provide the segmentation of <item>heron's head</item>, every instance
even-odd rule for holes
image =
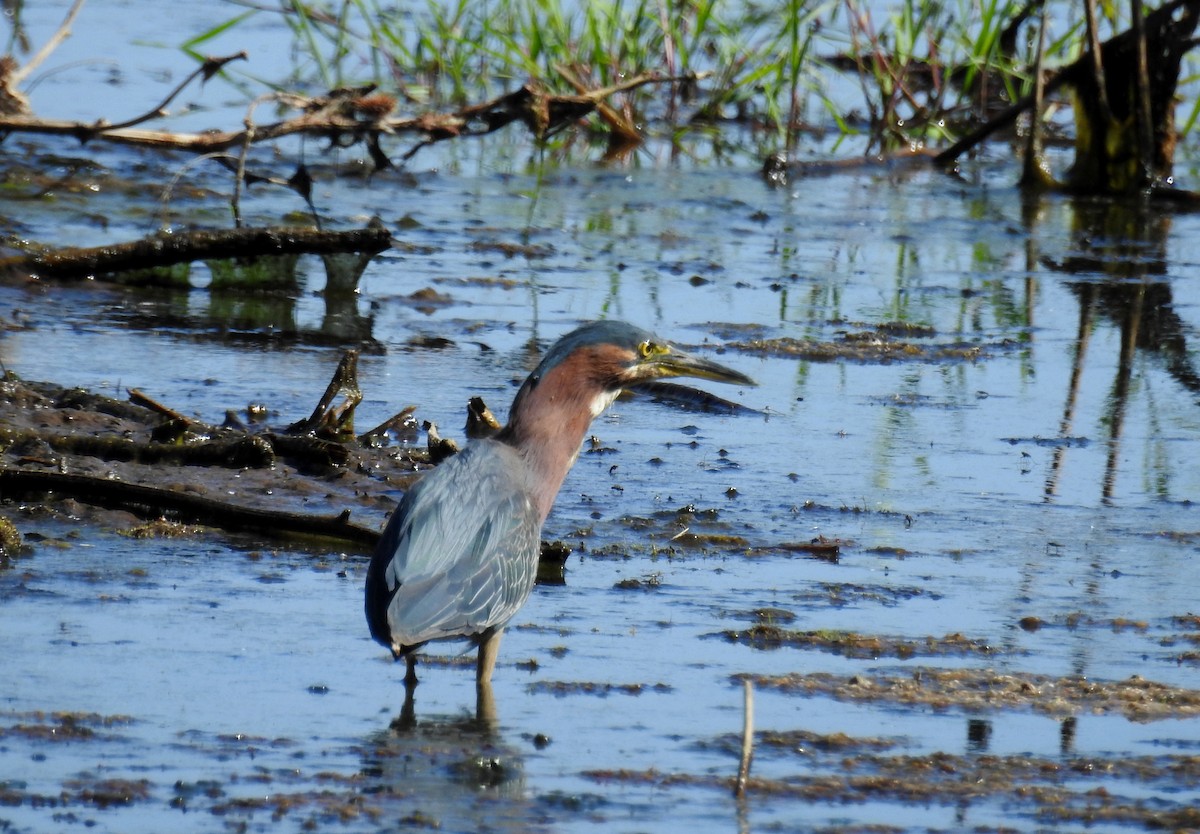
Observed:
[[[513,417],[524,407],[548,406],[552,402],[586,408],[588,420],[600,414],[624,388],[650,381],[674,377],[692,377],[734,384],[755,385],[754,381],[744,374],[703,357],[682,351],[646,331],[623,322],[603,321],[587,324],[567,334],[554,344],[524,384],[513,406]]]
[[[531,482],[541,517],[544,521],[564,478],[580,452],[580,446],[593,419],[608,407],[624,388],[658,379],[689,376],[736,384],[755,385],[748,376],[707,359],[679,350],[643,330],[621,322],[592,322],[569,333],[554,344],[519,390],[510,410],[508,423],[495,438],[516,448],[530,465]]]

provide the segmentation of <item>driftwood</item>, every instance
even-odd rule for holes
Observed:
[[[148,518],[172,517],[180,521],[263,536],[273,539],[314,539],[340,542],[359,552],[374,550],[383,531],[351,523],[349,510],[326,516],[256,509],[163,488],[116,482],[104,478],[13,469],[0,469],[0,494],[8,498],[28,498],[50,493],[88,504],[126,511]],[[538,581],[542,584],[563,584],[565,564],[572,550],[561,541],[540,543]],[[19,534],[13,528],[13,539],[19,542]]]
[[[318,437],[330,414],[345,412],[323,396],[314,431],[300,434],[215,427],[156,402],[139,390],[126,402],[43,383],[26,383],[7,375],[0,379],[0,495],[5,503],[48,495],[103,508],[127,511],[148,519],[165,518],[276,538],[301,536],[340,540],[355,550],[370,549],[378,539],[382,522],[379,494],[410,482],[423,456],[363,448]],[[352,357],[341,362],[330,388],[336,392],[346,384],[354,386]],[[313,498],[339,509],[330,514],[277,509],[306,503]],[[349,523],[351,510],[362,515],[366,524]]]
[[[389,432],[402,436],[408,436],[415,435],[417,427],[417,422],[414,416],[416,409],[416,405],[408,405],[399,412],[373,428],[359,435],[358,440],[361,445],[370,447],[376,443]]]
[[[367,228],[345,231],[327,231],[298,227],[277,227],[190,231],[178,233],[162,233],[136,241],[91,248],[71,248],[32,253],[0,259],[0,274],[29,275],[40,278],[72,279],[169,266],[193,261],[307,253],[323,254],[357,252],[376,254],[392,246],[391,234],[381,223],[373,221]]]
[[[129,513],[154,521],[161,518],[275,539],[316,539],[338,541],[352,553],[370,552],[378,543],[385,518],[376,494],[397,486],[394,476],[411,483],[415,462],[427,463],[426,455],[411,449],[388,453],[373,446],[388,424],[411,420],[412,405],[367,435],[370,443],[336,442],[315,436],[265,432],[257,435],[213,427],[188,418],[138,392],[135,405],[85,392],[0,377],[5,409],[0,412],[0,507],[51,497]],[[129,432],[129,423],[141,423],[145,434],[150,415],[164,416],[169,424],[186,421],[189,431],[243,441],[278,459],[269,467],[250,468],[252,461],[231,462],[212,449],[227,448],[227,441],[199,441],[185,446],[138,443],[112,434]],[[246,504],[254,499],[296,503],[318,480],[317,492],[327,500],[349,506],[331,514],[283,511]],[[25,415],[40,423],[57,411],[70,412],[69,424],[87,422],[94,427],[88,432],[70,436],[13,426]],[[561,583],[570,548],[560,542],[542,543],[539,582]],[[234,481],[214,475],[211,468],[193,476],[178,468],[181,463],[227,470],[232,462],[239,470]],[[328,415],[341,412],[328,396],[322,398],[317,431],[328,423]],[[9,529],[12,542],[21,538],[11,520],[0,514],[0,540]],[[348,381],[345,372],[354,363],[343,360],[333,378],[340,385]],[[236,482],[240,503],[203,494],[221,495]],[[106,462],[98,475],[63,470],[92,467],[97,460]],[[97,428],[109,418],[122,422],[105,432]],[[367,525],[350,522],[352,510],[368,521]],[[322,464],[305,476],[304,463]],[[87,421],[83,414],[96,415],[102,419]],[[183,479],[189,487],[173,482]]]

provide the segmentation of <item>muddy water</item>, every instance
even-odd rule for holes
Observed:
[[[261,401],[281,424],[307,415],[346,346],[363,345],[361,426],[373,425],[407,404],[457,436],[468,397],[481,394],[500,415],[539,350],[582,319],[624,317],[753,375],[759,388],[715,391],[754,411],[707,414],[634,397],[602,416],[548,523],[547,535],[574,545],[564,584],[540,586],[505,638],[495,684],[495,721],[478,722],[470,662],[448,651],[425,664],[410,718],[403,714],[402,672],[367,636],[360,609],[364,554],[292,549],[219,535],[142,540],[9,507],[29,546],[0,570],[0,821],[7,830],[198,830],[801,831],[834,828],[1121,831],[1194,825],[1200,728],[1194,715],[1200,635],[1196,604],[1200,435],[1196,362],[1199,218],[1128,213],[1054,197],[1023,203],[1007,162],[984,158],[954,178],[928,172],[855,171],[766,188],[752,166],[666,165],[651,152],[624,167],[532,165],[527,151],[509,144],[425,151],[406,175],[320,179],[315,202],[330,219],[382,217],[399,243],[370,266],[353,301],[324,297],[321,263],[301,260],[301,290],[284,298],[231,297],[207,290],[202,266],[188,291],[128,291],[104,286],[1,289],[0,361],[14,373],[117,394],[133,386],[206,421]],[[154,207],[118,187],[139,156],[103,151],[101,163],[55,200],[7,207],[33,238],[96,242],[145,234]],[[733,800],[744,675],[754,679],[758,742],[748,797]],[[288,196],[257,191],[243,210],[258,223],[298,208]],[[220,196],[193,195],[175,208],[191,217],[221,217]],[[196,172],[198,184],[223,188],[216,174]],[[840,549],[804,550],[819,537]]]

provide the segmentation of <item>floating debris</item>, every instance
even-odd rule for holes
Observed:
[[[638,696],[648,692],[667,693],[674,691],[674,687],[662,682],[651,684],[633,683],[621,684],[590,682],[536,681],[528,686],[528,692],[535,694],[551,694],[556,696],[577,695],[582,694],[606,697],[612,694],[618,694]]]

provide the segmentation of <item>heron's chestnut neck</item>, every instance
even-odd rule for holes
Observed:
[[[540,520],[545,520],[567,474],[577,458],[592,421],[609,406],[620,392],[618,379],[623,367],[621,357],[612,355],[616,348],[605,350],[609,345],[578,349],[552,367],[539,370],[526,381],[516,396],[506,426],[496,438],[510,445],[520,453],[530,468],[530,485],[538,507]]]

